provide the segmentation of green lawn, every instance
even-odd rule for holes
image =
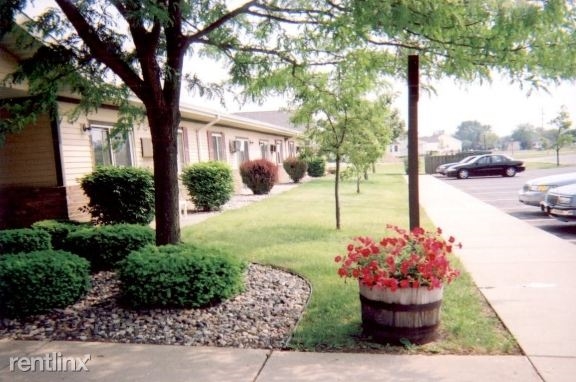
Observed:
[[[294,349],[314,351],[355,351],[478,354],[517,354],[519,351],[513,339],[503,327],[464,271],[462,277],[446,288],[442,315],[441,338],[433,343],[419,347],[398,348],[375,345],[361,339],[358,287],[354,282],[345,282],[337,276],[334,256],[343,252],[350,239],[359,235],[382,236],[388,223],[408,227],[407,187],[401,164],[379,165],[378,173],[362,184],[361,194],[356,194],[353,181],[345,182],[341,188],[342,230],[335,230],[333,176],[315,179],[292,190],[237,210],[230,210],[199,224],[185,228],[182,235],[184,241],[217,244],[228,249],[246,261],[268,264],[291,270],[303,276],[311,283],[312,293],[309,305],[290,343]],[[428,228],[433,227],[423,211],[420,222]]]

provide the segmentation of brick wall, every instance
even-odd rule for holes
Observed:
[[[66,189],[63,187],[6,187],[0,189],[0,229],[28,227],[33,223],[40,220],[49,219],[64,219],[68,218],[68,212],[66,204]]]

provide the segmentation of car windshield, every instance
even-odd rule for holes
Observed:
[[[466,157],[459,162],[460,163],[466,163],[471,161],[475,159],[478,156],[468,156],[470,157]]]

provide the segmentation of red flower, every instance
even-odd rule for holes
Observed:
[[[342,277],[359,279],[365,286],[378,286],[392,290],[399,288],[410,288],[427,287],[431,289],[438,288],[459,276],[459,271],[451,268],[447,257],[453,251],[453,245],[456,241],[451,235],[447,241],[441,237],[442,231],[439,227],[434,231],[427,231],[419,227],[407,231],[396,226],[386,225],[392,234],[383,238],[376,242],[369,237],[356,237],[352,243],[347,245],[347,254],[343,256],[339,255],[334,258],[335,262],[342,264],[337,273]],[[457,243],[456,247],[461,249],[461,244]]]

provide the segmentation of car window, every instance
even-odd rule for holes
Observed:
[[[490,157],[483,157],[478,160],[478,163],[483,165],[486,164],[490,163]]]
[[[492,163],[500,163],[504,162],[504,158],[502,156],[496,155],[494,156],[492,156]]]

